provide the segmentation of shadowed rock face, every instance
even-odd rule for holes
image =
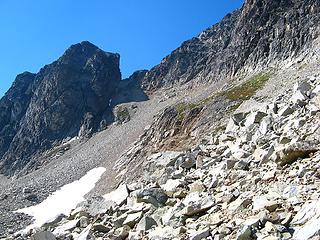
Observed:
[[[107,122],[112,120],[111,109],[109,109],[109,102],[121,79],[121,74],[119,68],[119,55],[105,52],[88,42],[84,42],[72,46],[55,62],[42,68],[38,74],[34,75],[26,73],[18,76],[14,85],[1,101],[0,107],[7,110],[1,112],[0,129],[1,135],[0,152],[2,159],[0,166],[1,172],[10,175],[25,167],[34,155],[51,147],[53,143],[58,142],[69,136],[81,135],[86,136],[99,128],[101,122]]]
[[[185,42],[168,56],[164,58],[160,64],[149,71],[144,78],[143,83],[144,88],[148,90],[153,90],[164,86],[168,86],[178,83],[185,83],[190,81],[199,82],[218,81],[225,78],[234,76],[241,71],[245,71],[259,68],[283,60],[293,58],[309,47],[313,39],[319,36],[320,8],[320,2],[316,0],[281,0],[277,1],[269,0],[247,0],[242,8],[228,15],[219,23],[203,32],[197,37]]]
[[[32,94],[32,85],[34,81],[35,75],[31,73],[26,72],[17,76],[12,86],[8,91],[4,97],[0,101],[0,159],[8,149],[12,140],[19,128],[20,121],[25,114],[27,108],[31,98]]]

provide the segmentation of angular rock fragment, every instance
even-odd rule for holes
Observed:
[[[300,142],[302,143],[298,143],[292,144],[288,146],[284,146],[283,148],[276,150],[276,161],[279,165],[283,166],[287,164],[290,164],[296,161],[297,159],[302,158],[306,158],[310,156],[310,154],[317,152],[319,150],[319,146],[316,145],[311,143],[305,142]]]
[[[137,225],[136,230],[139,231],[147,231],[153,227],[157,226],[157,222],[151,217],[147,216],[144,216],[139,222]]]

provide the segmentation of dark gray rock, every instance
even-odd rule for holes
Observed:
[[[168,197],[164,191],[160,188],[149,188],[138,192],[137,195],[138,199],[142,199],[146,197],[150,197],[154,198],[157,202],[161,204],[165,204],[168,198]]]
[[[0,101],[0,159],[8,149],[12,140],[16,134],[19,128],[20,121],[25,114],[29,104],[32,94],[32,87],[35,78],[35,74],[26,72],[17,76],[12,86],[5,95]]]

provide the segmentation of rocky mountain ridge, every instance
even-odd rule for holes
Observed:
[[[161,63],[150,70],[146,75],[143,81],[143,86],[149,90],[154,90],[164,86],[171,86],[176,84],[190,82],[194,84],[198,82],[202,83],[215,82],[229,78],[236,77],[254,71],[260,71],[268,66],[276,66],[284,61],[290,61],[302,55],[312,47],[313,42],[319,35],[319,27],[320,5],[319,1],[315,0],[299,1],[301,0],[282,0],[278,1],[262,0],[246,0],[242,8],[226,16],[222,21],[203,32],[199,36],[185,42],[181,46],[163,59]]]
[[[151,70],[138,71],[124,81],[120,81],[119,55],[104,52],[88,42],[74,45],[57,61],[45,67],[37,74],[24,73],[18,77],[12,88],[0,102],[0,170],[7,175],[20,174],[25,176],[0,184],[4,191],[0,193],[0,235],[20,239],[127,239],[316,239],[318,232],[318,209],[319,111],[319,1],[315,0],[247,0],[242,8],[227,16],[218,24],[185,43]],[[19,208],[34,205],[62,186],[78,179],[89,170],[103,165],[107,170],[88,199],[68,216],[64,216],[24,235],[12,234],[28,225],[30,219],[12,213]],[[72,147],[68,141],[75,135],[87,139]],[[117,183],[121,185],[115,192],[105,195]],[[26,195],[23,189],[27,186],[30,190]],[[41,155],[46,149],[48,154]],[[297,82],[293,88],[288,87]]]
[[[116,117],[113,109],[116,105],[134,100],[143,101],[149,99],[140,86],[148,92],[164,87],[175,86],[186,83],[195,84],[206,84],[222,82],[235,77],[240,77],[247,72],[253,72],[304,56],[312,48],[313,42],[319,35],[318,27],[320,7],[318,0],[298,1],[273,1],[259,0],[251,1],[247,0],[242,8],[226,16],[221,22],[206,30],[197,37],[183,43],[181,47],[174,51],[157,66],[148,71],[137,71],[127,80],[131,84],[120,82],[121,74],[119,68],[119,55],[104,52],[88,42],[83,42],[70,47],[59,60],[43,68],[34,78],[30,92],[31,96],[27,96],[17,104],[28,105],[22,107],[26,117],[16,120],[14,116],[6,124],[2,123],[0,127],[2,133],[0,142],[1,172],[7,175],[11,175],[36,169],[42,165],[38,160],[43,152],[60,143],[65,139],[78,135],[86,137],[90,137],[92,133],[104,129],[113,122]],[[2,112],[3,119],[11,118],[8,106],[8,98],[4,97],[2,107],[8,110]],[[129,88],[135,89],[130,92]],[[83,102],[79,104],[80,98]]]
[[[31,73],[25,72],[25,73],[18,75],[14,82],[12,87],[9,90],[6,95],[2,98],[0,103],[1,109],[0,127],[1,131],[0,152],[0,157],[2,157],[6,151],[7,151],[17,129],[19,127],[19,123],[21,119],[25,114],[29,102],[32,94],[32,85],[34,81],[35,75]]]

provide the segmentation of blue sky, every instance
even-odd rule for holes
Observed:
[[[124,78],[128,76],[134,71],[141,69],[148,69],[159,63],[163,58],[180,45],[184,41],[193,37],[220,20],[228,13],[242,6],[244,0],[227,0],[223,1],[211,0],[89,0],[0,0],[0,28],[2,33],[0,39],[0,97],[4,94],[11,85],[16,75],[25,71],[38,72],[41,67],[55,60],[72,44],[85,40],[89,41],[106,51],[121,53],[121,70]]]

